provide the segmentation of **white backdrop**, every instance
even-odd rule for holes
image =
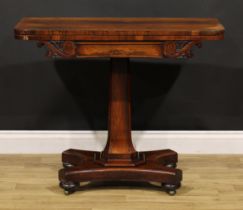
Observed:
[[[168,148],[173,149],[182,154],[243,154],[243,131],[133,131],[132,133],[134,146],[138,151],[147,150],[166,149]],[[0,131],[0,153],[4,154],[19,153],[28,153],[32,154],[45,153],[60,153],[64,150],[71,148],[89,150],[94,150],[101,151],[105,144],[107,136],[107,131]]]

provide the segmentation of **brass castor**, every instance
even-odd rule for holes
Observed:
[[[164,188],[165,192],[167,192],[167,194],[171,195],[169,196],[174,196],[176,193],[176,189],[181,185],[167,184],[162,183],[162,187]]]
[[[166,165],[166,167],[171,168],[176,168],[177,166],[177,164],[175,163],[170,163]]]
[[[64,194],[67,195],[69,195],[75,192],[75,190],[64,190]]]
[[[73,165],[67,162],[63,162],[63,166],[64,168],[68,168],[73,167]]]
[[[60,187],[64,189],[64,193],[65,195],[69,195],[73,193],[79,188],[80,184],[78,183],[70,182],[71,181],[67,182],[60,182]]]
[[[176,194],[176,190],[170,190],[166,191],[170,196],[174,196]]]

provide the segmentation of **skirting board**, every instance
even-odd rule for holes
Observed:
[[[163,149],[169,148],[175,150],[181,154],[243,154],[243,131],[133,131],[132,134],[134,146],[139,151]],[[89,150],[94,150],[101,151],[104,147],[107,137],[107,131],[0,131],[0,154],[22,154],[56,153],[60,153],[64,150],[71,148]]]

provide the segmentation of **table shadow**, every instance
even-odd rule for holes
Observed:
[[[84,60],[53,60],[10,65],[0,67],[0,94],[2,103],[0,105],[0,126],[2,130],[107,130],[107,125],[109,72],[110,64],[108,59],[96,60]],[[132,130],[242,130],[243,120],[242,116],[243,112],[240,91],[243,87],[242,81],[243,73],[242,68],[237,68],[188,62],[171,64],[164,61],[150,60],[132,60],[131,64],[132,76]]]
[[[55,60],[55,66],[56,70],[63,83],[68,91],[82,111],[85,117],[91,130],[103,130],[107,129],[108,98],[110,63],[109,59],[103,59],[99,60]],[[153,98],[159,97],[159,103],[151,103],[149,108],[143,115],[143,123],[142,127],[146,127],[146,122],[149,122],[151,115],[152,117],[163,101],[164,98],[173,85],[180,73],[181,65],[179,64],[152,63],[148,61],[131,61],[130,66],[132,77],[132,115],[137,113],[133,111],[139,109],[141,104]],[[133,119],[132,123],[135,130],[137,122],[136,118],[131,118]]]

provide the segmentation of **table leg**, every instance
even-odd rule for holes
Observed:
[[[60,185],[65,191],[68,194],[75,191],[79,188],[79,183],[85,181],[147,181],[160,182],[166,191],[170,194],[175,194],[176,190],[180,185],[182,178],[182,170],[176,169],[177,157],[177,153],[171,150],[163,150],[143,152],[137,152],[132,144],[131,133],[131,91],[130,80],[129,59],[125,58],[111,58],[110,89],[108,125],[108,140],[103,152],[77,150],[71,149],[63,152],[62,159],[64,168],[59,171],[59,175]]]

